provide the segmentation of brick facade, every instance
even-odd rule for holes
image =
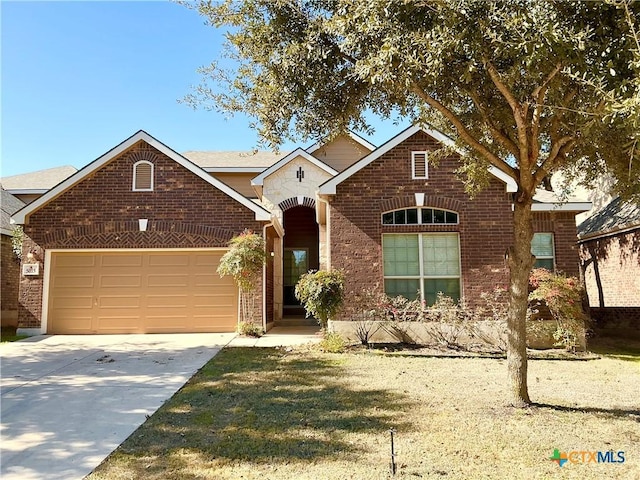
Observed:
[[[1,256],[0,260],[1,282],[0,301],[1,321],[3,326],[11,325],[15,326],[17,323],[18,301],[18,290],[20,275],[20,262],[14,254],[12,246],[12,236],[2,234],[1,239],[0,252]]]
[[[262,223],[256,220],[253,212],[146,143],[139,142],[33,213],[25,226],[24,252],[39,250],[38,255],[44,261],[46,250],[54,248],[101,248],[191,248],[224,247],[233,236],[248,228],[258,232],[262,232]],[[20,287],[19,328],[39,328],[42,315],[42,291],[47,265],[43,265],[39,277],[22,277]],[[154,164],[154,190],[149,192],[132,191],[133,164],[142,159],[150,161]],[[142,217],[149,220],[147,231],[140,232],[138,222]]]
[[[411,164],[411,152],[438,149],[439,142],[422,132],[418,132],[339,184],[335,195],[329,197],[330,209],[330,252],[332,268],[345,269],[347,281],[346,286],[347,296],[364,289],[383,288],[382,235],[387,233],[458,232],[460,241],[462,295],[471,303],[477,303],[482,292],[488,292],[499,286],[506,287],[508,282],[508,272],[505,262],[505,253],[513,241],[512,199],[503,182],[492,177],[488,186],[471,201],[464,190],[464,186],[454,173],[460,166],[457,157],[442,158],[437,168],[429,164],[429,179],[412,179]],[[556,262],[559,269],[571,274],[578,274],[575,220],[571,212],[535,212],[534,231],[554,233],[556,248]],[[459,215],[459,225],[382,225],[381,214],[389,210],[416,206],[415,193],[425,193],[424,206],[455,210]]]
[[[582,242],[580,246],[580,254],[584,271],[584,278],[590,306],[601,308],[617,307],[640,308],[640,228],[628,232],[610,236],[602,237]]]

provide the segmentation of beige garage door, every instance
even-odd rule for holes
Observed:
[[[214,332],[231,332],[236,328],[238,291],[230,277],[221,278],[216,272],[223,251],[123,251],[119,252],[53,252],[51,256],[47,329],[48,333],[67,334]]]

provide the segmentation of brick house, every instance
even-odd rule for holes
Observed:
[[[19,260],[14,253],[13,248],[13,227],[10,223],[10,219],[12,214],[24,207],[24,203],[1,187],[1,196],[0,203],[1,207],[0,232],[0,252],[1,256],[0,261],[1,280],[0,303],[0,318],[2,326],[16,326],[18,317],[18,306],[19,270]]]
[[[623,201],[619,197],[614,199],[601,210],[585,220],[578,227],[578,232],[581,262],[592,317],[596,328],[625,335],[639,336],[640,316],[640,205],[629,201]]]
[[[347,295],[376,286],[393,295],[420,296],[431,303],[438,292],[474,302],[481,293],[508,282],[504,255],[513,238],[512,213],[513,180],[491,167],[489,186],[472,200],[455,174],[460,161],[454,156],[441,160],[436,168],[429,160],[430,152],[449,140],[437,131],[413,126],[377,148],[354,134],[345,134],[329,142],[297,149],[281,158],[265,152],[254,155],[231,152],[187,152],[182,156],[142,130],[71,176],[13,216],[25,228],[24,261],[40,267],[21,277],[19,327],[25,333],[100,333],[233,331],[238,315],[238,292],[229,278],[221,278],[214,272],[230,238],[248,228],[264,236],[269,255],[258,290],[263,326],[268,330],[285,316],[301,312],[292,291],[299,276],[310,269],[341,268],[347,273]],[[578,273],[575,214],[590,209],[590,203],[573,200],[560,202],[551,192],[536,195],[534,253],[539,264],[574,274]]]

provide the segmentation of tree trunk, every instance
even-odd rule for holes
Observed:
[[[528,289],[530,272],[536,260],[531,253],[531,243],[533,235],[533,219],[530,196],[527,201],[514,201],[514,244],[509,253],[510,284],[509,289],[509,309],[507,321],[508,335],[507,353],[508,373],[510,383],[511,402],[514,406],[522,407],[530,404],[527,382],[526,323],[528,300]]]

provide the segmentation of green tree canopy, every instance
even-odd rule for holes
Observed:
[[[486,166],[492,164],[516,180],[518,191],[514,198],[514,243],[510,253],[509,368],[514,404],[527,404],[525,325],[528,274],[534,264],[529,250],[533,232],[531,206],[535,190],[554,172],[562,168],[569,179],[579,173],[586,184],[605,174],[615,174],[618,191],[638,195],[640,168],[625,151],[633,137],[629,112],[616,107],[634,96],[633,38],[625,10],[635,16],[639,5],[628,2],[611,3],[526,0],[485,1],[463,0],[230,0],[219,3],[202,0],[191,4],[214,26],[227,28],[227,54],[233,62],[214,63],[202,69],[205,81],[185,100],[195,105],[250,115],[265,145],[275,147],[288,138],[329,137],[347,129],[369,132],[368,115],[401,116],[433,126],[452,137],[462,154],[462,171],[471,192],[486,182]]]

